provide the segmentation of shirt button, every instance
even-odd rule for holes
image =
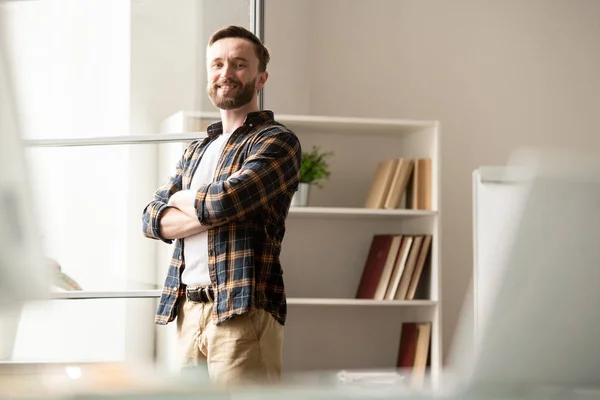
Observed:
[[[251,123],[250,122],[249,127],[253,127],[253,124]]]

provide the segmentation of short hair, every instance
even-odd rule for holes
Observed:
[[[215,32],[209,39],[208,45],[211,46],[220,39],[229,38],[242,38],[251,41],[254,45],[256,54],[259,61],[259,71],[264,72],[270,59],[270,54],[268,50],[257,36],[248,30],[240,26],[236,26],[230,25]]]

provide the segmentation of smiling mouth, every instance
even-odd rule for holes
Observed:
[[[230,91],[238,87],[237,85],[219,85],[217,86],[220,90],[221,89],[224,91]]]

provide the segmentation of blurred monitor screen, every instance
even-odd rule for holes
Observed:
[[[600,157],[596,154],[562,151],[525,151],[518,159],[529,173],[526,198],[512,238],[497,292],[487,318],[473,369],[473,382],[480,384],[521,385],[555,385],[600,386],[600,321],[597,310],[600,303],[600,192]]]

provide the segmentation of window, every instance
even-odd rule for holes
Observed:
[[[8,16],[9,58],[12,67],[23,136],[32,144],[26,152],[32,179],[32,190],[45,253],[86,291],[120,291],[161,288],[165,261],[164,244],[146,239],[141,235],[141,212],[156,188],[173,171],[174,165],[159,164],[161,152],[179,153],[181,146],[148,144],[102,145],[108,137],[158,134],[162,120],[180,109],[210,109],[205,93],[204,50],[209,33],[227,23],[250,24],[250,1],[223,4],[217,0],[191,0],[174,3],[161,0],[130,1],[116,0],[46,0],[34,2],[15,2],[4,5]],[[156,299],[115,299],[75,301],[57,300],[27,305],[21,312],[12,359],[18,361],[116,361],[126,359],[151,359],[155,351],[155,327],[153,323]],[[95,138],[97,146],[46,146],[59,139],[63,145],[82,138]]]

